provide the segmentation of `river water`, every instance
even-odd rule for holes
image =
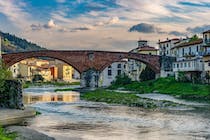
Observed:
[[[174,110],[147,110],[139,108],[114,105],[110,105],[103,103],[80,101],[78,92],[54,92],[55,87],[33,87],[24,90],[24,101],[26,105],[34,107],[43,114],[32,119],[28,120],[28,127],[56,138],[58,140],[210,140],[210,108],[207,106],[204,107],[196,106],[191,107],[185,110],[180,109]],[[156,98],[158,95],[155,95]]]

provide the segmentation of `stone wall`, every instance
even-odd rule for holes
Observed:
[[[6,108],[19,109],[23,109],[24,105],[23,107],[22,96],[22,86],[20,82],[13,80],[7,80],[4,82],[4,86],[3,86],[1,91],[0,92],[0,108]]]

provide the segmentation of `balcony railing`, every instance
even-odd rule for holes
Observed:
[[[203,41],[207,44],[209,44],[210,43],[210,39],[206,39]]]

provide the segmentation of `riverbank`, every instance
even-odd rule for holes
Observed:
[[[54,138],[50,137],[35,130],[27,128],[26,126],[17,126],[19,125],[23,125],[25,120],[28,118],[35,117],[35,115],[37,115],[36,111],[32,108],[31,108],[28,107],[23,110],[9,109],[1,109],[0,112],[0,126],[3,126],[5,127],[3,128],[0,127],[0,140],[54,140]]]
[[[156,80],[154,80],[143,82],[133,82],[129,84],[123,85],[117,84],[119,85],[114,84],[109,87],[108,89],[115,90],[119,89],[122,90],[134,91],[140,93],[140,94],[147,93],[158,93],[172,95],[180,98],[192,100],[198,100],[207,101],[207,103],[210,99],[210,85],[195,84],[184,82],[179,82],[174,79],[175,78],[170,77],[168,78],[160,78]]]
[[[86,93],[81,95],[81,99],[84,100],[96,102],[105,102],[109,104],[117,104],[124,105],[132,107],[142,107],[148,109],[158,109],[173,108],[180,107],[185,108],[189,106],[184,104],[183,104],[165,100],[155,100],[138,96],[138,94],[134,93],[126,93],[118,92],[102,89],[98,89],[98,90],[86,92]]]

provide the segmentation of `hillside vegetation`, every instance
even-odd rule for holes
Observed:
[[[19,52],[28,51],[45,50],[45,48],[43,48],[33,43],[28,41],[25,39],[20,38],[14,35],[12,35],[8,33],[4,33],[0,31],[0,35],[2,39],[2,51],[6,53],[10,53]]]

